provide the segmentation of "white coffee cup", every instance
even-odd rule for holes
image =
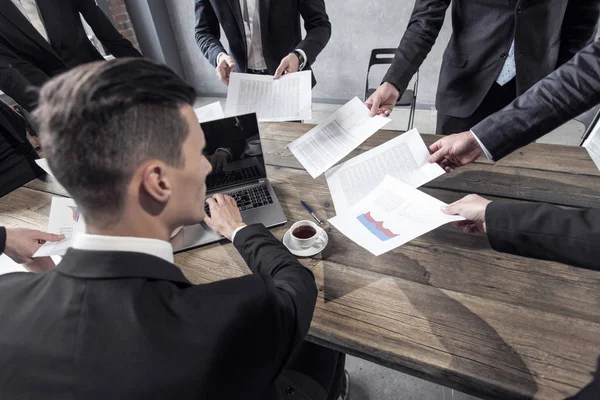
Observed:
[[[308,248],[314,245],[319,237],[319,233],[320,227],[312,221],[307,220],[303,220],[295,223],[291,226],[290,231],[292,241],[300,248]],[[312,232],[312,236],[307,236],[307,235]]]
[[[248,152],[251,154],[256,154],[261,153],[262,149],[261,148],[261,141],[259,140],[253,140],[248,142]]]

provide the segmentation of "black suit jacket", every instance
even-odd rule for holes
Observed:
[[[27,139],[26,134],[26,121],[19,115],[7,104],[0,100],[0,197],[22,186],[28,182],[44,174],[43,170],[36,165],[34,160],[38,158],[37,154]]]
[[[473,131],[490,153],[494,160],[498,160],[517,149],[532,142],[571,119],[600,103],[600,41],[596,41],[577,54],[574,58],[534,86],[502,110],[488,117],[472,128]]]
[[[259,6],[263,52],[269,73],[274,74],[282,59],[295,49],[301,49],[305,52],[307,57],[305,69],[309,69],[311,65],[327,43],[331,35],[331,27],[326,10],[324,0],[259,0]],[[247,45],[240,4],[240,0],[195,0],[195,10],[196,22],[195,35],[196,41],[202,53],[215,68],[218,54],[226,51],[220,41],[220,26],[222,27],[228,40],[230,48],[229,54],[236,60],[235,72],[247,72]],[[300,15],[303,19],[306,32],[306,37],[302,40],[300,21]],[[313,86],[316,82],[313,77]]]
[[[51,77],[77,65],[104,59],[88,39],[80,19],[80,12],[98,38],[115,57],[140,56],[139,52],[124,38],[117,31],[106,16],[93,0],[37,0],[41,17],[45,25],[50,42],[46,41],[10,0],[0,0],[0,89],[30,111],[36,105],[37,94],[27,88],[40,86]]]
[[[515,50],[517,94],[523,93],[534,84],[570,58],[593,39],[600,12],[600,0],[557,0],[553,1],[515,0],[453,0],[452,5],[452,17],[453,33],[444,54],[440,74],[436,102],[437,109],[444,114],[462,118],[470,116],[478,107],[499,75],[513,39],[515,39]],[[392,64],[383,80],[395,85],[402,93],[432,47],[441,29],[450,0],[417,0],[413,12]]]
[[[555,261],[584,268],[600,271],[600,209],[569,210],[546,204],[506,204],[493,202],[488,205],[485,216],[488,239],[492,248],[499,251],[537,259]],[[569,398],[575,400],[600,400],[600,358],[598,367],[592,382],[576,395]]]
[[[142,399],[277,399],[274,383],[292,353],[307,334],[315,305],[317,293],[313,275],[262,225],[253,225],[238,232],[234,244],[254,274],[201,285],[192,285],[176,266],[161,259],[140,253],[69,250],[61,262],[54,270],[41,274],[16,273],[0,276],[0,321],[0,360],[0,391],[5,399]]]

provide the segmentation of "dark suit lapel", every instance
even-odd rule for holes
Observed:
[[[229,4],[232,9],[233,14],[238,26],[238,28],[240,31],[241,36],[247,48],[246,37],[241,9],[240,4],[240,0],[228,0]]]
[[[39,47],[45,51],[51,54],[59,60],[61,59],[49,43],[41,35],[21,12],[12,2],[11,0],[0,0],[0,14],[5,18],[7,22],[11,24]],[[44,3],[44,0],[39,3]]]

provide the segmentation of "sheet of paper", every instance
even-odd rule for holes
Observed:
[[[256,113],[259,121],[288,121],[307,120],[312,118],[312,71],[302,71],[297,73],[287,74],[276,80],[272,76],[251,74],[231,73],[229,82],[225,112],[227,116],[233,116],[251,113]]]
[[[45,158],[41,158],[43,159],[36,159],[35,161],[38,166],[44,170],[47,174],[53,178],[55,178]]]
[[[293,142],[288,145],[289,149],[314,179],[333,166],[347,155],[359,145],[388,123],[390,119],[382,116],[370,117],[368,109],[361,100],[355,97],[324,121]]]
[[[412,187],[418,187],[445,173],[439,165],[427,163],[426,158],[430,154],[417,129],[413,129],[344,163],[334,167],[325,173],[337,214],[341,213],[364,198],[380,184],[387,175],[400,180]]]
[[[600,170],[600,123],[596,123],[596,125],[593,129],[591,133],[586,140],[583,145],[587,150],[590,156],[596,165]]]
[[[58,234],[65,234],[65,239],[59,242],[47,242],[42,245],[34,255],[34,257],[53,256],[60,256],[64,255],[69,247],[71,247],[74,237],[79,233],[85,232],[85,224],[77,206],[73,199],[60,197],[53,197],[52,200],[48,226],[48,232]]]
[[[376,189],[363,199],[344,213],[330,219],[329,222],[350,239],[377,256],[396,248],[448,222],[465,220],[458,216],[450,216],[443,213],[440,208],[446,204],[397,179],[386,176]]]
[[[216,102],[212,103],[205,106],[194,109],[196,115],[199,123],[207,122],[224,118],[224,114],[220,102]]]

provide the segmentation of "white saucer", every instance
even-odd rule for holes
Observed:
[[[250,157],[262,155],[262,150],[252,151],[249,150],[251,149],[246,149],[245,154]]]
[[[319,253],[324,250],[328,243],[328,236],[325,230],[318,228],[320,230],[317,234],[318,238],[313,246],[306,248],[302,248],[295,244],[292,238],[291,232],[289,230],[284,234],[282,242],[290,251],[293,254],[300,257],[310,257],[315,255]]]

